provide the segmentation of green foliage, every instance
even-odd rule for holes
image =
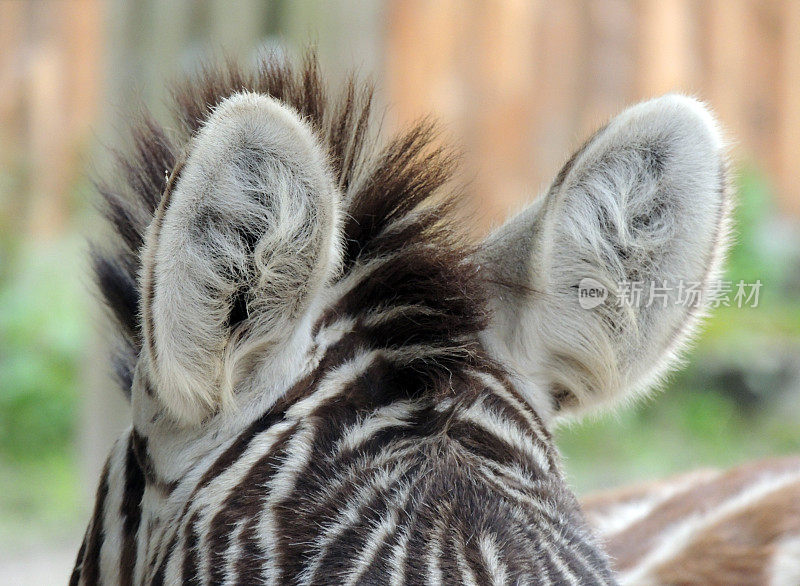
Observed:
[[[18,543],[22,540],[30,541],[73,527],[80,510],[80,485],[74,450],[81,371],[90,326],[86,317],[87,286],[84,267],[81,262],[84,256],[80,239],[73,238],[34,247],[17,244],[12,260],[0,274],[0,542]]]
[[[14,268],[6,273],[6,280],[0,283],[0,457],[8,461],[31,461],[55,453],[70,451],[73,440],[81,362],[87,339],[85,289],[80,262],[80,247],[72,240],[27,249],[16,258]]]
[[[754,169],[746,168],[739,174],[734,227],[734,243],[727,260],[727,273],[729,277],[750,280],[775,276],[780,270],[760,244],[760,234],[765,224],[775,213],[772,204],[771,194],[765,178]],[[769,274],[765,275],[765,269]]]
[[[745,413],[733,399],[717,392],[702,389],[671,388],[646,404],[627,408],[620,414],[591,419],[578,425],[558,430],[555,439],[564,457],[568,476],[573,486],[581,493],[664,477],[687,470],[705,467],[725,467],[749,460],[781,454],[800,453],[800,433],[797,429],[797,409],[771,409],[750,413]]]
[[[18,461],[11,464],[3,462],[0,475],[0,509],[0,544],[11,544],[18,546],[22,543],[40,543],[43,535],[53,538],[60,537],[59,533],[65,533],[70,539],[74,539],[76,524],[84,524],[85,512],[79,507],[81,486],[78,471],[78,463],[74,455],[58,452],[33,460]]]

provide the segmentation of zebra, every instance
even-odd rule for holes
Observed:
[[[742,464],[730,470],[699,469],[671,478],[638,486],[626,487],[584,497],[581,503],[589,522],[598,532],[620,584],[694,584],[752,586],[794,586],[800,583],[800,456],[787,456]]]
[[[132,424],[113,445],[99,482],[94,506],[70,584],[614,584],[608,559],[566,482],[550,431],[556,423],[642,396],[668,372],[705,313],[727,244],[730,209],[724,136],[707,106],[691,97],[671,94],[629,107],[594,134],[565,164],[545,194],[476,244],[469,238],[458,210],[464,190],[453,177],[459,157],[439,142],[436,125],[426,119],[386,140],[375,124],[372,85],[352,76],[337,90],[328,89],[313,54],[295,65],[267,57],[251,70],[232,64],[208,68],[176,86],[172,120],[161,124],[145,111],[131,128],[129,149],[118,155],[117,172],[97,187],[118,242],[93,248],[95,278],[120,334],[114,370],[132,406]],[[692,281],[701,295],[692,303],[635,304],[625,296],[623,283],[659,284]],[[597,294],[587,309],[581,294],[587,281]]]

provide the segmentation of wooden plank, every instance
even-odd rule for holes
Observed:
[[[62,234],[66,223],[66,198],[68,186],[67,180],[69,164],[67,111],[65,107],[68,69],[64,57],[64,46],[65,32],[71,23],[66,18],[66,4],[60,3],[51,6],[35,5],[33,17],[38,23],[39,34],[34,37],[28,63],[29,68],[26,91],[28,120],[28,160],[37,173],[31,175],[29,187],[30,202],[28,224],[29,234],[38,241],[48,241],[56,238]]]
[[[478,231],[483,232],[504,219],[510,211],[530,196],[530,169],[528,163],[531,150],[532,118],[531,114],[535,93],[536,72],[534,66],[536,21],[540,17],[542,2],[513,1],[509,2],[480,4],[473,16],[475,27],[474,44],[479,51],[471,57],[475,65],[469,68],[470,122],[469,148],[472,161],[471,169],[476,169],[475,190],[481,210]]]
[[[800,163],[800,3],[795,0],[788,0],[783,3],[783,25],[780,58],[782,77],[778,91],[779,100],[778,105],[780,124],[778,130],[779,166],[780,174],[779,181],[781,206],[783,210],[796,218],[800,218],[800,186],[797,179],[797,170]]]
[[[593,0],[586,4],[584,41],[587,63],[580,120],[580,126],[576,132],[582,138],[593,132],[613,115],[635,98],[637,41],[636,12],[629,2],[622,0]]]
[[[526,155],[531,170],[527,195],[529,199],[546,188],[579,140],[582,114],[587,106],[590,70],[587,5],[583,0],[565,0],[558,2],[545,2],[536,23],[534,35],[533,74],[535,87],[532,91],[525,115],[531,118],[531,136]],[[530,67],[522,57],[519,67]]]
[[[211,48],[221,50],[231,56],[241,60],[254,57],[263,39],[269,7],[268,3],[261,0],[238,0],[233,10],[230,2],[217,0],[210,3],[209,23],[211,28],[209,36],[217,46]]]
[[[709,54],[707,81],[708,97],[724,125],[734,136],[741,137],[746,136],[746,112],[743,106],[748,92],[747,84],[748,78],[745,55],[749,52],[747,29],[749,25],[745,0],[710,0],[707,6],[707,23],[706,36]]]
[[[637,92],[641,98],[647,98],[673,91],[691,91],[693,84],[693,44],[691,35],[693,22],[691,6],[688,0],[640,0],[636,5],[639,11],[638,17],[639,55]]]
[[[453,0],[444,0],[433,2],[423,0],[397,1],[390,3],[387,12],[388,26],[386,32],[386,61],[385,65],[387,93],[392,109],[389,123],[393,126],[402,126],[430,113],[450,122],[459,120],[463,110],[464,96],[459,85],[457,53],[465,46],[460,40],[460,33],[465,27],[465,16],[471,6]]]
[[[26,12],[26,5],[20,1],[0,2],[0,119],[3,133],[9,131],[9,125],[18,126],[19,120],[18,112],[22,95],[22,90],[20,66],[20,57],[24,50],[23,35],[25,30]]]

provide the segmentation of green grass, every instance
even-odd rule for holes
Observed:
[[[86,319],[86,297],[78,243],[69,240],[27,250],[17,261],[19,268],[14,279],[0,287],[0,424],[0,456],[13,461],[32,461],[56,452],[69,450],[74,437],[79,381],[83,354],[88,338],[89,325]]]

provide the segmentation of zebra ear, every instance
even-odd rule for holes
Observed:
[[[175,170],[147,235],[143,257],[142,302],[145,343],[152,367],[154,391],[168,411],[181,423],[194,424],[231,401],[238,377],[237,364],[287,339],[317,291],[337,270],[341,246],[339,240],[339,196],[323,150],[310,129],[295,112],[266,96],[241,92],[220,103],[191,142],[184,165]]]
[[[546,195],[487,238],[479,255],[495,286],[493,323],[486,335],[490,347],[530,382],[532,398],[543,414],[575,413],[647,390],[668,368],[692,332],[710,299],[713,280],[725,250],[729,209],[726,187],[724,145],[715,120],[702,104],[688,97],[670,95],[629,108],[597,133],[566,163]]]

